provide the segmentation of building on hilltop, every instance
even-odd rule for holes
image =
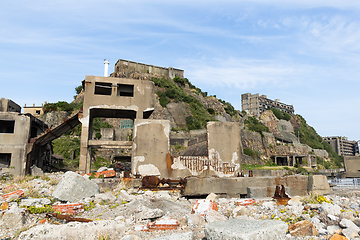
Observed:
[[[137,79],[145,79],[149,78],[149,79],[153,76],[159,77],[164,76],[167,78],[172,79],[176,76],[182,78],[184,77],[184,70],[172,68],[172,67],[167,68],[130,61],[122,59],[119,59],[115,65],[115,72],[110,75],[112,77],[128,78]],[[143,76],[148,74],[150,76]]]
[[[268,99],[266,95],[253,94],[253,95],[250,93],[246,93],[241,95],[241,100],[242,110],[247,112],[249,115],[258,116],[263,112],[270,109],[271,108],[275,108],[280,110],[289,114],[294,114],[294,109],[293,105],[289,105],[284,103],[281,103],[279,99],[275,99],[275,100]]]
[[[26,106],[26,105],[25,103],[24,110],[24,114],[28,113],[33,115],[34,116],[39,116],[43,114],[44,113],[43,108],[44,104],[46,104],[46,101],[43,105],[42,103],[41,106],[35,106],[35,104],[34,104],[31,106]]]
[[[355,156],[355,151],[356,141],[349,141],[347,137],[335,136],[331,136],[333,137],[323,137],[323,140],[329,143],[334,150],[338,155],[347,156]]]

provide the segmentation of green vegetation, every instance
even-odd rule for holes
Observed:
[[[53,141],[53,150],[55,154],[57,154],[61,155],[65,158],[64,165],[71,168],[76,168],[79,166],[80,150],[80,139],[77,137],[67,136],[63,136],[59,138],[54,140]],[[70,156],[74,153],[73,160],[70,160]],[[57,166],[60,167],[65,167],[63,166]]]
[[[342,167],[341,161],[342,162],[343,161],[343,157],[335,153],[331,146],[318,135],[313,127],[311,127],[307,124],[305,119],[301,116],[299,115],[294,116],[299,123],[300,127],[296,128],[295,129],[295,135],[299,137],[301,143],[310,146],[311,148],[318,149],[322,149],[326,150],[329,154],[329,158],[331,159],[331,162],[327,162],[324,167],[327,168],[338,168]]]
[[[22,206],[23,208],[27,208],[30,212],[32,214],[39,214],[51,212],[54,212],[54,210],[51,205],[46,205],[42,207],[28,206],[30,207]]]
[[[83,107],[83,102],[78,103],[72,102],[73,103],[68,103],[65,101],[60,101],[56,103],[46,103],[43,108],[45,114],[46,113],[53,111],[65,111],[69,113],[71,113]]]
[[[276,108],[270,108],[270,109],[273,113],[279,120],[281,119],[283,120],[290,121],[291,117],[291,115]]]
[[[270,132],[268,128],[265,125],[258,121],[256,117],[248,116],[248,119],[244,122],[248,130],[258,132],[262,135],[263,132]]]
[[[158,78],[151,78],[155,85],[163,89],[157,92],[161,106],[164,107],[171,101],[176,102],[183,102],[188,104],[190,110],[192,115],[186,117],[186,123],[188,130],[201,129],[206,128],[206,123],[209,121],[213,121],[215,120],[211,113],[205,107],[199,100],[192,96],[187,94],[182,87],[180,87],[175,83],[177,83],[181,86],[185,86],[185,84],[189,84],[189,87],[194,90],[197,94],[201,94],[205,97],[207,94],[201,92],[200,88],[197,88],[190,83],[188,79],[175,77],[172,81],[164,77],[160,79]]]
[[[243,151],[244,154],[252,157],[256,157],[261,155],[261,153],[257,151],[255,151],[250,148],[244,148]]]
[[[105,166],[106,167],[110,167],[111,163],[111,161],[103,158],[99,156],[97,156],[96,159],[96,161],[91,164],[91,168],[92,170],[96,170],[100,168],[101,167]]]

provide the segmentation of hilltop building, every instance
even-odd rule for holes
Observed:
[[[246,93],[241,95],[241,100],[242,110],[247,112],[249,115],[256,116],[260,116],[261,113],[272,108],[276,108],[280,110],[289,114],[294,114],[294,109],[293,105],[289,105],[284,103],[281,103],[279,99],[275,99],[275,100],[268,99],[266,95],[253,94],[253,95],[250,93]]]
[[[329,143],[334,150],[338,155],[347,156],[355,156],[355,151],[356,141],[349,141],[347,137],[335,136],[331,136],[333,137],[323,137],[323,140]]]
[[[41,104],[41,106],[35,106],[35,104],[31,105],[33,106],[27,106],[25,103],[24,110],[24,114],[28,113],[34,116],[38,116],[37,117],[43,114],[44,113],[43,108],[44,104]],[[45,103],[46,105],[46,102]]]

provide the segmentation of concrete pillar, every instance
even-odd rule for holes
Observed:
[[[287,160],[287,165],[290,166],[290,163],[289,165],[290,161],[290,157],[288,156],[286,156]]]
[[[80,152],[79,171],[81,172],[88,173],[90,172],[90,168],[91,156],[90,158],[91,148],[89,150],[88,148],[89,134],[90,116],[86,117],[81,119],[80,120],[82,124],[81,141]]]

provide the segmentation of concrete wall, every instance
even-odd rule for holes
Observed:
[[[170,122],[167,120],[153,120],[135,119],[134,123],[133,138],[132,172],[134,174],[139,173],[143,176],[150,175],[154,175],[161,176],[161,178],[167,178],[171,175],[170,171],[171,162],[167,162],[167,156],[169,152],[169,144]]]
[[[208,145],[209,159],[211,161],[218,161],[223,163],[227,163],[228,165],[235,166],[235,174],[241,170],[241,160],[240,158],[242,151],[240,133],[240,128],[239,123],[233,122],[207,122]],[[223,174],[216,173],[220,176]]]
[[[1,98],[0,101],[0,112],[21,112],[21,107],[17,104],[11,100],[9,99]]]
[[[301,196],[308,195],[313,189],[324,194],[330,192],[330,188],[326,181],[322,181],[325,176],[315,176],[295,175],[290,176],[280,177],[251,177],[229,178],[200,178],[192,177],[187,179],[187,184],[183,194],[185,196],[207,195],[211,193],[226,195],[232,197],[240,197],[240,195],[248,195],[248,188],[255,187],[269,189],[273,189],[274,186],[284,185],[290,192],[291,196]],[[269,191],[264,197],[273,196],[274,192]]]
[[[159,75],[163,75],[172,79],[176,76],[183,78],[184,76],[184,71],[179,69],[171,68],[167,68],[151,65],[140,63],[135,62],[121,59],[119,59],[115,65],[115,72],[121,71],[119,70],[122,69],[128,69],[136,72],[145,73],[151,73]]]
[[[347,177],[360,177],[360,157],[358,156],[344,156],[345,175]]]
[[[10,167],[8,170],[11,174],[25,176],[26,162],[27,152],[29,148],[28,139],[29,141],[31,119],[27,116],[16,113],[6,112],[0,112],[0,120],[5,120],[15,121],[14,129],[14,133],[0,133],[0,154],[11,154],[11,160]],[[5,169],[2,170],[5,171]]]

